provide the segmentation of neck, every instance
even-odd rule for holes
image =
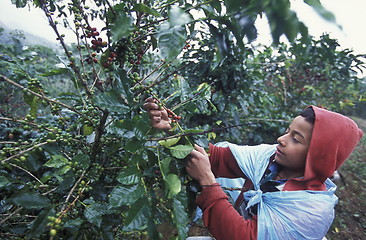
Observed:
[[[280,170],[278,174],[282,179],[286,179],[302,177],[304,176],[304,172],[302,169],[301,171],[297,170],[298,171],[286,168],[284,168]]]

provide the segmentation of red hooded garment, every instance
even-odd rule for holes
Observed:
[[[317,191],[325,191],[324,181],[331,176],[339,168],[352,152],[361,138],[363,134],[354,121],[349,118],[337,113],[329,111],[325,109],[314,106],[308,106],[313,108],[315,115],[315,121],[311,140],[307,156],[305,169],[304,178],[293,179],[289,179],[286,183],[282,191],[312,190]],[[218,240],[222,240],[257,239],[257,217],[255,216],[251,219],[246,220],[236,211],[219,185],[205,188],[196,200],[197,205],[203,210],[203,221],[213,236]],[[228,147],[217,147],[210,144],[210,159],[212,170],[216,177],[223,177],[230,178],[245,177]]]

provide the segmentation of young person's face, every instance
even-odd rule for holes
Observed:
[[[312,134],[313,124],[306,121],[304,117],[298,115],[292,122],[289,127],[284,134],[277,139],[278,143],[277,149],[275,157],[276,162],[285,167],[293,171],[301,172],[303,173],[305,166],[306,158]]]

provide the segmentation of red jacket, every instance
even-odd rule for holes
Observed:
[[[311,106],[314,110],[316,119],[314,125],[312,137],[307,156],[304,178],[298,179],[289,179],[285,185],[283,191],[308,190],[325,190],[324,181],[334,173],[348,157],[359,141],[363,133],[352,120],[337,113],[313,106]],[[217,186],[209,187],[204,188],[199,196],[196,200],[197,205],[203,210],[203,222],[213,236],[218,240],[222,240],[257,239],[257,217],[246,220],[237,212],[229,201],[227,196],[218,184]],[[217,147],[210,144],[210,159],[212,170],[216,177],[223,177],[230,178],[245,177],[237,163],[229,148]]]

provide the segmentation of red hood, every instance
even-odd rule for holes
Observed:
[[[325,190],[325,186],[324,183],[326,179],[333,175],[334,171],[338,169],[349,156],[352,152],[361,138],[363,134],[354,121],[349,118],[337,113],[329,111],[325,109],[313,106],[308,107],[312,107],[315,113],[315,121],[311,140],[307,156],[305,169],[304,178],[300,179],[289,179],[286,184],[283,190],[287,190],[291,191],[298,190]]]

